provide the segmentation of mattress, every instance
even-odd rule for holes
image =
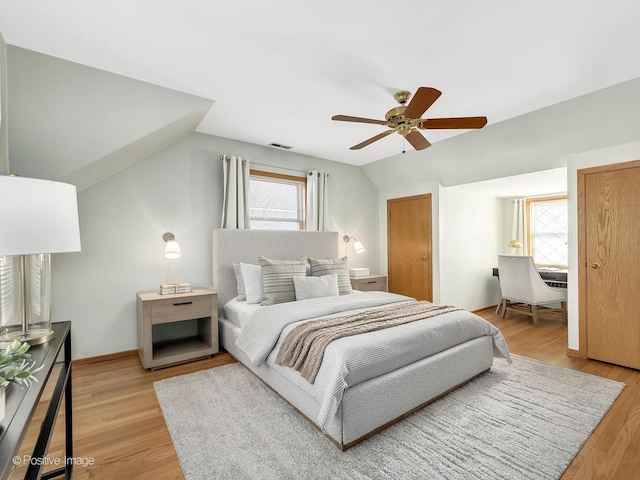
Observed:
[[[256,311],[261,308],[261,304],[251,304],[246,301],[240,301],[235,297],[224,305],[223,310],[224,314],[224,318],[240,328],[245,328],[249,322],[252,314]]]
[[[246,327],[252,314],[262,307],[260,304],[253,304],[243,301],[238,300],[238,297],[234,297],[233,299],[226,303],[223,307],[224,318],[240,328]],[[360,294],[364,292],[354,290],[351,294]]]

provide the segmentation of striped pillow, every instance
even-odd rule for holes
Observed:
[[[311,266],[311,276],[321,276],[336,273],[338,278],[338,286],[340,295],[352,294],[352,289],[349,276],[347,261],[347,256],[338,259],[328,260],[320,260],[307,257],[308,260]]]
[[[306,260],[292,261],[272,260],[262,256],[258,257],[261,268],[263,289],[263,299],[260,305],[270,305],[287,302],[291,302],[296,300],[295,289],[293,279],[294,276],[306,276]]]

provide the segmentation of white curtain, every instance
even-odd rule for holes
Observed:
[[[307,230],[314,231],[323,231],[328,229],[328,174],[315,170],[308,171],[307,184],[307,219],[306,224]]]
[[[517,240],[522,244],[522,248],[513,250],[515,253],[523,255],[527,252],[526,237],[526,219],[525,214],[526,202],[525,198],[513,200],[513,213],[512,236],[510,240]]]
[[[248,193],[250,169],[249,161],[232,155],[222,157],[223,163],[224,185],[224,195],[221,228],[238,229],[250,229],[248,198]]]

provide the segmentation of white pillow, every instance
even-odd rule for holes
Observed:
[[[313,277],[314,276],[306,277],[293,277],[293,279],[295,290],[296,300],[300,300],[333,296],[339,296],[338,281],[338,277],[336,273],[326,275]]]
[[[237,288],[237,295],[236,299],[239,301],[246,301],[246,293],[244,285],[240,264],[233,263],[233,267],[236,278]]]
[[[262,275],[261,268],[259,265],[240,263],[240,270],[242,275],[247,303],[252,304],[261,303],[263,299]]]

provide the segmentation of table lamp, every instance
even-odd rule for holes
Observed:
[[[50,314],[50,254],[55,253],[81,251],[76,191],[73,185],[58,182],[15,176],[0,176],[0,273],[0,343],[9,343],[16,339],[33,345],[43,343],[53,338]]]
[[[523,247],[521,242],[516,239],[512,239],[508,244],[508,248],[510,248],[512,254],[517,253],[513,250],[520,249]]]

